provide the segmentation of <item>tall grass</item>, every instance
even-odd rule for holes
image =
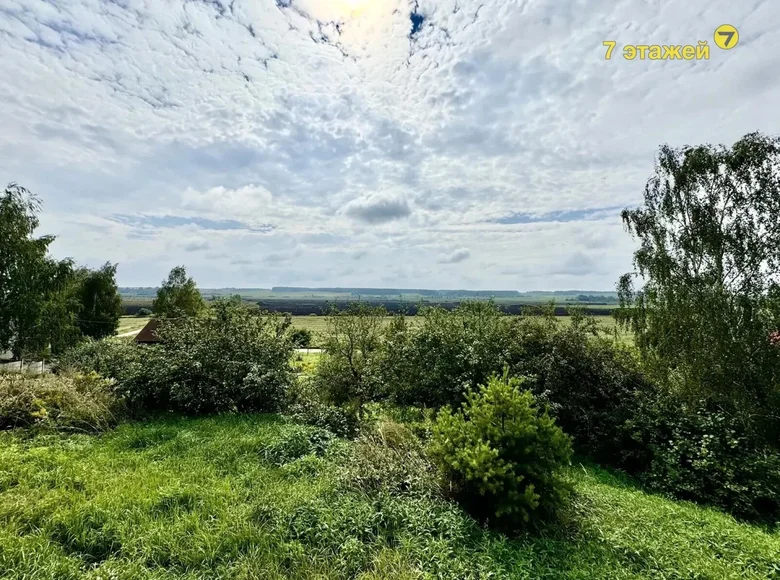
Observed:
[[[338,441],[285,455],[277,453],[292,441],[299,445],[301,427],[284,423],[277,415],[248,415],[186,419],[171,416],[148,422],[124,424],[104,436],[0,433],[0,576],[6,578],[129,578],[333,579],[513,578],[587,579],[602,578],[776,578],[780,576],[780,534],[744,524],[716,511],[645,494],[628,480],[595,468],[577,466],[568,471],[577,495],[558,530],[541,536],[512,539],[482,530],[455,505],[431,494],[370,492],[341,483],[355,444]]]
[[[114,425],[122,412],[122,405],[113,395],[109,382],[95,374],[70,373],[62,375],[21,373],[17,372],[0,372],[0,429],[20,427],[42,427],[73,431],[97,432],[105,430]]]

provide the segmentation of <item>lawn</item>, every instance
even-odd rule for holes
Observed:
[[[139,331],[148,323],[149,317],[123,316],[120,319],[119,326],[117,330],[117,334],[122,334],[134,331]]]
[[[320,352],[298,352],[293,355],[292,366],[298,372],[304,374],[312,374],[315,370],[319,362],[322,355]]]
[[[480,529],[452,503],[427,497],[373,495],[346,490],[338,476],[349,443],[336,442],[323,457],[305,456],[283,463],[267,453],[299,427],[282,422],[278,416],[241,416],[189,419],[170,417],[161,420],[124,424],[104,436],[0,433],[0,578],[184,579],[332,579],[513,578],[581,579],[650,578],[752,579],[780,577],[780,534],[738,522],[716,511],[648,494],[613,473],[577,464],[569,470],[577,495],[560,531],[512,540]]]

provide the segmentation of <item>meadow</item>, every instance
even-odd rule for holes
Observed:
[[[127,316],[122,316],[119,322],[119,326],[117,330],[117,334],[123,334],[134,331],[139,331],[148,323],[149,317]]]
[[[575,498],[555,529],[513,539],[481,528],[454,503],[434,497],[357,492],[343,482],[352,443],[340,440],[318,447],[292,445],[301,426],[285,422],[277,415],[233,415],[202,418],[165,417],[123,424],[101,436],[21,432],[0,432],[0,578],[30,579],[317,579],[538,578],[561,579],[763,579],[780,577],[780,533],[739,522],[718,511],[648,493],[620,474],[575,461],[566,474],[575,488]]]

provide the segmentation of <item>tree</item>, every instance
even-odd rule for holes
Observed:
[[[618,284],[620,304],[619,319],[634,331],[637,346],[655,377],[677,392],[763,416],[780,403],[780,351],[772,345],[772,334],[780,324],[780,139],[752,132],[730,147],[705,145],[675,149],[666,145],[660,148],[655,169],[645,188],[643,207],[623,210],[622,217],[627,230],[641,242],[633,257],[636,272],[622,276]],[[645,280],[643,288],[635,291],[633,281],[637,274]]]
[[[378,398],[380,391],[379,367],[382,354],[382,326],[387,313],[383,306],[372,307],[365,303],[351,303],[346,309],[341,311],[333,304],[326,320],[326,330],[322,337],[324,353],[317,367],[317,371],[314,379],[318,389],[330,403],[349,408],[362,416],[364,404]]]
[[[164,281],[158,291],[152,306],[155,315],[161,317],[197,316],[205,307],[205,303],[197,288],[195,281],[191,277],[187,277],[185,266],[177,266],[171,270],[166,281]]]
[[[448,480],[456,498],[472,515],[497,527],[513,531],[540,517],[549,516],[564,503],[570,491],[570,484],[566,481],[563,470],[571,458],[571,442],[544,409],[540,409],[532,393],[523,389],[524,379],[510,378],[506,370],[503,377],[493,376],[476,390],[468,390],[460,410],[454,412],[447,406],[440,411],[434,424],[429,452]]]
[[[71,260],[57,261],[48,256],[48,247],[55,240],[53,236],[33,237],[39,224],[40,200],[24,188],[12,183],[6,187],[0,199],[0,349],[10,349],[17,358],[24,356],[39,356],[49,347],[56,352],[74,343],[80,337],[74,323],[77,307],[72,295],[74,276]]]
[[[78,326],[83,335],[98,339],[113,335],[117,330],[122,312],[121,301],[116,281],[116,273],[117,265],[106,262],[99,270],[92,270],[84,269],[79,272],[79,285],[78,296],[80,307]]]
[[[301,328],[297,328],[291,331],[291,338],[296,348],[310,348],[312,341],[313,337],[312,333],[309,329]]]

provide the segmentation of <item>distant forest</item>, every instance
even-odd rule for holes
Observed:
[[[285,312],[294,315],[320,315],[326,312],[330,304],[342,304],[360,300],[383,306],[390,312],[405,312],[410,315],[416,314],[420,303],[433,304],[449,309],[455,307],[464,300],[479,300],[494,299],[501,309],[510,314],[528,312],[552,301],[556,302],[556,315],[566,314],[566,308],[575,305],[585,306],[592,315],[608,315],[617,305],[617,294],[612,291],[595,291],[571,290],[522,292],[514,290],[449,290],[340,287],[319,287],[315,288],[278,286],[269,289],[255,288],[201,288],[200,292],[206,300],[238,294],[246,302],[270,312]],[[125,314],[135,314],[142,308],[148,308],[157,291],[157,287],[124,287],[119,289]]]

